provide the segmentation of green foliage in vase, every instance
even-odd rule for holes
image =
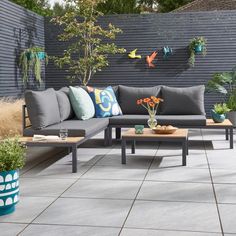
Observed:
[[[236,67],[234,67],[231,72],[227,72],[217,73],[214,74],[212,79],[208,81],[206,88],[207,90],[205,91],[210,92],[216,92],[224,95],[226,104],[231,111],[236,111]]]
[[[108,58],[109,54],[125,53],[125,48],[118,48],[112,40],[115,40],[117,34],[123,31],[110,23],[106,29],[98,24],[98,17],[103,15],[97,8],[98,4],[105,2],[102,0],[65,0],[66,4],[73,6],[69,8],[65,15],[55,17],[51,20],[64,28],[64,32],[59,35],[59,40],[68,42],[69,45],[62,56],[63,57],[54,57],[55,62],[61,69],[64,65],[68,68],[69,76],[66,78],[72,81],[79,80],[83,85],[87,85],[91,78],[96,72],[101,70],[109,65]]]
[[[25,154],[26,150],[24,146],[23,146],[19,143],[19,139],[16,137],[14,138],[9,138],[5,139],[0,142],[0,172],[7,171],[15,170],[23,168],[23,167],[25,163]]]
[[[189,45],[189,53],[190,51],[189,65],[192,67],[194,67],[195,63],[195,56],[196,52],[195,49],[197,46],[201,46],[202,48],[202,53],[204,57],[207,53],[207,40],[203,37],[197,37],[192,39]]]
[[[231,110],[232,109],[229,109],[226,103],[219,103],[214,105],[214,109],[215,113],[220,114],[225,114]]]
[[[34,75],[37,82],[41,83],[41,60],[39,54],[39,53],[43,53],[45,54],[44,57],[45,63],[48,64],[48,57],[46,53],[44,52],[44,48],[38,47],[32,47],[23,51],[20,56],[20,61],[19,63],[21,68],[22,76],[24,83],[28,82],[29,78],[29,75],[33,72]]]

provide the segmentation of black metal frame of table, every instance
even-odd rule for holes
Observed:
[[[72,152],[72,173],[76,173],[77,171],[77,147],[85,141],[85,139],[84,138],[76,142],[67,142],[66,140],[64,141],[48,141],[50,142],[42,141],[36,141],[38,142],[32,141],[26,141],[21,143],[23,143],[27,146],[36,147],[63,147],[68,148],[68,150]]]
[[[144,141],[169,142],[180,142],[182,145],[182,165],[185,166],[186,166],[187,163],[186,162],[187,156],[189,152],[188,147],[188,131],[186,137],[176,137],[170,136],[168,138],[168,135],[164,136],[165,135],[160,136],[146,137],[142,136],[142,134],[139,136],[122,136],[121,147],[121,162],[122,164],[126,164],[126,149],[127,141],[131,141],[132,142],[131,149],[131,153],[134,154],[135,154],[136,145],[136,141]]]

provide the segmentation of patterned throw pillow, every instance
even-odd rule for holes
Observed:
[[[108,117],[122,115],[122,112],[120,107],[118,103],[114,92],[111,86],[108,87],[104,89],[100,89],[89,87],[87,87],[87,89],[91,98],[92,98],[95,108],[95,116],[98,118]]]

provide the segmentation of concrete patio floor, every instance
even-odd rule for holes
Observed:
[[[127,165],[120,165],[120,142],[115,142],[111,148],[102,146],[101,134],[84,144],[82,148],[78,148],[78,173],[71,174],[71,155],[67,155],[60,159],[62,150],[32,148],[28,150],[28,159],[27,164],[22,172],[20,181],[21,193],[20,201],[14,214],[0,217],[0,236],[22,235],[27,236],[49,236],[53,235],[62,236],[70,235],[89,236],[160,236],[177,236],[236,235],[236,141],[234,150],[229,149],[229,143],[225,139],[224,132],[211,130],[190,130],[190,150],[186,167],[181,166],[181,148],[179,144],[137,143],[137,150],[135,155],[130,154],[130,149],[127,150]]]

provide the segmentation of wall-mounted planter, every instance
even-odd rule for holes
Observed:
[[[45,54],[46,56],[45,52],[37,52],[37,55],[40,60],[44,60],[45,58]],[[32,60],[34,56],[35,55],[29,52],[27,54],[27,58],[28,60]]]
[[[172,48],[171,48],[167,46],[165,46],[165,48],[164,46],[162,50],[163,52],[163,57],[164,59],[168,59],[169,56],[173,54],[173,52]]]
[[[11,170],[13,171],[0,172],[0,216],[3,215],[9,214],[15,211],[15,205],[16,205],[18,201],[19,187],[19,172],[16,170]]]
[[[221,123],[225,120],[226,116],[225,114],[220,114],[216,113],[212,108],[211,112],[212,118],[215,123]]]

